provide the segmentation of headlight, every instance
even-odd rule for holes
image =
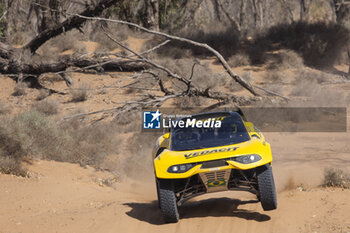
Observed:
[[[260,156],[256,154],[249,154],[247,155],[239,156],[231,158],[231,160],[244,164],[248,164],[256,162],[260,160],[261,160],[261,156]]]
[[[189,164],[183,164],[170,166],[167,171],[170,173],[182,173],[186,172],[198,164],[196,163],[193,163]]]

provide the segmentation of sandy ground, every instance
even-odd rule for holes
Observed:
[[[196,198],[186,203],[179,209],[181,216],[180,222],[176,224],[163,224],[160,211],[157,206],[154,183],[152,178],[145,178],[139,181],[129,180],[106,185],[104,181],[112,178],[109,173],[97,172],[92,168],[83,168],[78,165],[48,161],[34,161],[29,167],[31,178],[24,178],[7,175],[0,175],[1,192],[0,205],[0,233],[35,232],[146,232],[230,232],[234,229],[245,232],[350,232],[350,190],[323,188],[317,187],[316,183],[320,182],[322,176],[320,160],[326,165],[343,166],[348,166],[350,162],[348,158],[340,156],[329,155],[329,160],[322,158],[313,161],[299,158],[308,156],[307,147],[297,153],[291,153],[291,148],[285,148],[282,140],[275,135],[268,135],[274,144],[279,144],[273,151],[282,150],[276,156],[274,167],[275,177],[278,189],[278,209],[274,211],[264,212],[254,196],[250,194],[235,192],[216,193]],[[318,135],[309,135],[298,139],[306,141],[316,138],[326,144],[327,137],[322,137]],[[294,137],[296,145],[298,140]]]
[[[91,168],[83,168],[78,165],[48,161],[35,161],[27,165],[31,175],[30,179],[0,174],[0,233],[85,232],[140,232],[144,233],[165,232],[200,233],[225,232],[269,233],[322,232],[350,232],[350,190],[319,188],[322,181],[324,167],[338,167],[346,170],[350,168],[350,152],[349,115],[348,118],[348,133],[265,133],[266,138],[271,144],[274,156],[273,168],[278,192],[278,209],[270,212],[264,212],[254,196],[245,193],[227,192],[205,195],[191,200],[179,209],[181,218],[178,224],[163,224],[160,211],[157,206],[155,188],[152,168],[145,168],[146,176],[139,180],[125,179],[115,182],[115,176],[106,172],[98,172]],[[79,104],[71,102],[69,92],[63,81],[51,81],[42,76],[41,82],[46,87],[62,93],[48,96],[60,103],[60,117],[83,111],[88,112],[113,107],[119,103],[142,95],[144,93],[128,93],[126,89],[119,87],[130,83],[130,73],[117,73],[109,75],[83,74],[73,73],[75,85],[88,84],[91,89],[88,100]],[[30,108],[39,93],[37,89],[29,89],[26,96],[16,97],[11,95],[15,82],[5,77],[0,77],[0,103],[10,106],[13,114]],[[322,105],[331,99],[341,106],[348,106],[350,86],[349,82],[332,80],[331,84],[323,84],[322,89],[337,90],[343,98],[339,99],[339,93],[329,92],[325,96],[316,92],[312,98]],[[257,85],[264,85],[264,71],[263,67],[239,67],[234,70],[239,74],[251,71],[253,78],[252,82]],[[288,95],[293,88],[293,75],[289,75],[279,87],[282,94]],[[223,72],[221,67],[209,59],[210,66],[216,72]],[[140,50],[139,41],[133,40],[131,44],[135,50]],[[343,66],[336,69],[345,71],[347,67]],[[90,43],[90,47],[96,46]]]
[[[1,194],[0,203],[0,233],[39,232],[137,232],[230,232],[234,229],[244,232],[254,233],[287,232],[293,233],[298,232],[350,232],[350,190],[318,187],[323,177],[323,167],[334,167],[349,168],[350,161],[349,156],[350,148],[347,143],[350,138],[349,133],[265,133],[267,140],[271,142],[275,160],[273,166],[278,193],[278,210],[264,212],[254,196],[248,193],[232,192],[215,193],[198,197],[185,203],[180,209],[181,221],[176,224],[163,224],[161,213],[157,206],[154,182],[151,168],[146,172],[147,176],[137,181],[129,179],[122,181],[106,183],[105,180],[113,180],[113,176],[105,172],[97,172],[92,168],[83,168],[78,165],[48,161],[35,161],[28,166],[31,178],[24,178],[7,175],[0,175]]]

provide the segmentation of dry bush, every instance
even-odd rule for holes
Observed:
[[[282,83],[285,76],[283,72],[276,70],[269,70],[271,71],[267,71],[264,76],[264,81],[268,83]]]
[[[207,31],[195,31],[193,30],[180,32],[178,35],[198,42],[205,43],[215,49],[220,53],[226,58],[228,58],[237,52],[239,47],[240,40],[240,36],[236,28],[232,27],[227,27],[219,28],[216,24],[212,27],[208,27]],[[174,58],[186,58],[190,56],[207,56],[214,55],[206,49],[186,43],[178,41],[172,41],[157,51],[158,55]],[[152,47],[159,43],[159,41],[151,41],[147,43],[152,44],[148,47]]]
[[[9,105],[5,104],[0,102],[0,115],[2,115],[11,113],[12,110]]]
[[[227,62],[232,67],[246,66],[250,65],[250,59],[248,55],[242,53],[238,53],[230,57]]]
[[[184,96],[175,99],[174,104],[177,108],[182,109],[184,109],[198,107],[205,105],[206,101],[204,98],[196,96]]]
[[[44,99],[48,97],[50,95],[50,91],[46,89],[40,89],[39,93],[36,99],[37,100],[39,101]]]
[[[64,124],[65,125],[60,125],[60,129],[67,134],[68,140],[66,144],[66,153],[58,157],[53,157],[55,160],[72,162],[81,164],[82,165],[90,165],[95,167],[99,169],[103,161],[109,154],[117,152],[117,145],[119,141],[118,137],[116,134],[117,131],[113,125],[108,123],[103,123],[92,125],[85,125],[79,122],[75,121],[71,121]]]
[[[97,26],[94,31],[91,32],[89,38],[93,41],[99,43],[99,45],[96,50],[96,52],[108,52],[120,47],[116,44],[116,43],[106,36],[103,30],[99,24],[97,24]],[[126,26],[122,25],[112,24],[107,24],[107,31],[110,31],[114,38],[120,42],[124,41],[128,39],[128,35],[130,35],[134,34],[133,31]],[[128,46],[125,42],[124,45]]]
[[[329,168],[324,170],[324,178],[322,186],[327,187],[335,187],[346,188],[350,188],[350,174],[340,169],[336,168]]]
[[[26,176],[27,172],[26,171],[22,166],[22,160],[15,159],[11,157],[7,156],[1,156],[0,154],[0,173],[7,174],[11,174],[19,176]]]
[[[14,96],[23,96],[27,94],[28,86],[28,84],[23,82],[20,82],[19,84],[18,82],[14,88],[14,92],[11,94]]]
[[[25,175],[25,171],[21,165],[22,159],[26,156],[25,149],[22,144],[21,139],[16,132],[9,123],[12,123],[4,117],[0,122],[0,142],[1,140],[0,149],[0,172],[7,174],[21,175],[21,176]]]
[[[282,62],[282,65],[287,68],[299,68],[303,67],[304,63],[303,58],[297,53],[293,51],[289,50],[288,50],[281,53],[280,54]]]
[[[106,124],[85,125],[78,121],[69,121],[61,124],[44,114],[34,111],[29,111],[17,115],[11,119],[7,118],[0,119],[0,138],[1,142],[0,149],[0,171],[5,173],[20,174],[23,170],[21,167],[21,163],[25,157],[60,161],[78,163],[82,165],[90,165],[99,168],[104,158],[115,151],[117,139],[115,127],[111,124],[105,123]]]
[[[296,68],[294,69],[299,69],[303,68],[304,64],[303,59],[300,55],[293,51],[289,50],[285,51],[282,51],[276,54],[274,54],[275,56],[275,58],[273,62],[269,64],[268,69],[291,69]]]
[[[314,80],[318,83],[320,84],[324,82],[330,81],[332,79],[331,75],[326,73],[322,72],[311,71],[306,69],[301,69],[297,71],[296,78],[297,76],[296,82],[298,82],[301,80]]]
[[[264,55],[267,50],[276,50],[284,48],[298,52],[303,58],[306,65],[320,67],[330,67],[336,62],[344,51],[344,46],[349,42],[349,33],[347,29],[338,24],[319,22],[311,24],[303,22],[297,22],[299,23],[287,24],[282,24],[274,26],[268,29],[268,31],[256,37],[253,45],[249,49],[250,53],[249,54],[252,62],[259,63],[264,63],[265,61]]]
[[[74,102],[82,102],[87,100],[89,96],[89,91],[90,89],[88,85],[84,84],[83,84],[76,88],[72,88],[70,91],[71,97],[72,97],[71,101]]]
[[[192,79],[192,83],[197,87],[205,89],[209,88],[211,89],[221,84],[217,78],[218,76],[213,73],[208,64],[197,64],[194,68]],[[173,72],[187,79],[189,79],[191,75],[193,65],[195,61],[191,59],[179,59],[175,60],[169,59],[163,59],[156,62],[166,67]],[[160,74],[160,76],[166,80],[167,80],[167,75],[164,73]],[[178,84],[182,88],[188,88],[184,85]]]
[[[59,104],[58,102],[54,100],[45,99],[40,101],[39,101],[34,104],[33,104],[32,108],[37,111],[43,113],[47,115],[53,115],[58,113],[59,109]]]
[[[126,133],[140,131],[142,127],[141,122],[141,116],[138,112],[134,111],[118,115],[117,117],[113,119],[112,123],[114,128],[116,129],[118,133]]]
[[[61,53],[65,51],[72,50],[74,54],[75,53],[83,54],[87,52],[86,47],[81,41],[85,39],[84,38],[77,30],[75,30],[60,35],[50,40],[41,47],[38,51],[40,53],[44,55],[44,56],[49,55],[48,51],[54,52],[54,55],[57,56]],[[53,54],[50,55],[53,56]]]

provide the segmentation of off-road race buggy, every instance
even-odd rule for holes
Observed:
[[[229,112],[220,112],[199,114],[180,119],[184,123],[171,128],[169,132],[158,138],[153,154],[158,201],[165,223],[178,222],[179,218],[178,207],[187,200],[193,197],[207,193],[231,190],[247,191],[256,195],[265,211],[277,209],[277,200],[271,164],[272,158],[270,146],[260,131],[251,123],[247,121],[241,110]],[[221,122],[220,127],[203,127],[205,122],[210,126],[209,121]],[[190,127],[179,127],[185,125],[189,123]],[[195,124],[198,120],[201,124]]]

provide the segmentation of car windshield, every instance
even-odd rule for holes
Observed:
[[[202,127],[200,128],[196,127],[174,128],[172,129],[171,138],[171,149],[175,151],[191,150],[196,149],[214,147],[229,145],[244,142],[249,140],[250,138],[245,127],[241,118],[237,113],[233,113],[235,114],[223,117],[220,128],[211,127],[207,128]],[[199,119],[204,121],[205,119]]]

